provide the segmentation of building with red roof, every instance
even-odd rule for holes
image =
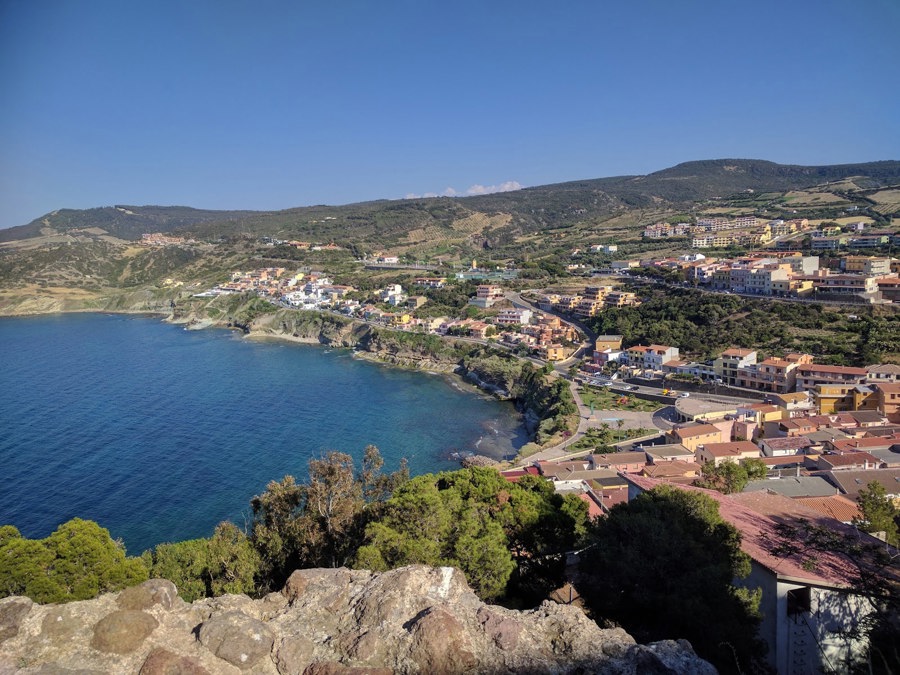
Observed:
[[[767,660],[775,673],[802,673],[831,672],[836,664],[846,664],[863,655],[867,647],[866,639],[853,636],[853,630],[861,625],[870,610],[866,600],[850,591],[862,575],[875,572],[868,569],[869,560],[852,560],[840,552],[815,550],[814,556],[808,553],[802,533],[804,523],[831,529],[846,537],[864,544],[885,546],[876,539],[804,505],[800,501],[762,491],[729,495],[693,487],[679,487],[703,492],[718,502],[720,516],[741,533],[741,550],[751,558],[751,574],[740,584],[761,591],[760,611],[762,616],[759,635],[769,646]],[[644,477],[628,475],[630,498],[659,486],[663,482]],[[785,525],[800,528],[789,534],[783,529]],[[786,549],[779,549],[778,544],[785,542],[792,545]]]

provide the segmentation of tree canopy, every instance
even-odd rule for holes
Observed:
[[[757,637],[759,593],[736,587],[732,581],[748,576],[751,560],[740,549],[740,533],[720,517],[716,501],[703,493],[664,485],[643,493],[628,503],[614,506],[607,518],[596,521],[589,536],[591,544],[582,557],[581,572],[585,580],[580,590],[595,617],[620,624],[641,642],[680,638],[687,638],[700,656],[711,661],[725,673],[741,669],[747,673],[749,664],[762,655],[764,647]]]
[[[337,567],[349,563],[361,541],[365,525],[378,511],[377,505],[409,477],[405,462],[396,473],[382,475],[383,461],[376,446],[367,446],[361,468],[357,473],[352,457],[344,453],[333,451],[309,461],[309,477],[306,483],[297,483],[293,476],[270,482],[265,492],[253,498],[251,505],[253,511],[252,542],[262,558],[263,578],[271,588],[279,588],[294,570],[307,567]]]
[[[357,551],[354,566],[378,570],[414,563],[456,566],[464,572],[470,585],[484,599],[498,598],[509,592],[511,579],[518,590],[527,591],[534,585],[552,585],[560,579],[561,554],[573,545],[584,528],[587,515],[586,505],[575,497],[564,498],[554,493],[552,487],[544,481],[529,476],[514,484],[507,481],[493,468],[474,467],[464,470],[419,476],[400,487],[384,505],[383,514],[366,527],[364,545]]]
[[[148,578],[148,571],[140,558],[127,558],[124,546],[111,538],[108,530],[91,521],[75,518],[61,525],[47,539],[35,540],[24,538],[14,526],[0,526],[0,598],[12,595],[24,595],[39,603],[67,602],[92,598],[102,592],[112,591],[140,583]]]
[[[873,533],[884,532],[886,542],[894,546],[898,546],[898,522],[900,522],[900,510],[888,496],[882,484],[876,481],[872,481],[864,488],[860,489],[857,501],[863,516],[854,520],[854,525],[867,532]]]
[[[741,462],[725,461],[717,466],[712,462],[705,463],[702,468],[702,477],[694,481],[695,486],[716,490],[725,494],[730,494],[743,491],[749,481],[762,479],[766,477],[768,469],[764,462],[758,459],[751,459]]]
[[[165,578],[175,583],[181,597],[189,602],[204,597],[213,597],[227,593],[240,593],[253,594],[256,589],[256,581],[261,568],[261,559],[244,533],[233,523],[226,521],[218,524],[212,537],[158,545],[151,551],[145,552],[142,557],[152,577]]]

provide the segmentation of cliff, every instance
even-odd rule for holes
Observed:
[[[576,608],[547,602],[532,611],[517,611],[484,604],[468,587],[462,574],[454,569],[411,566],[379,574],[345,569],[316,569],[295,571],[282,591],[258,600],[232,595],[186,603],[179,598],[172,582],[157,580],[92,600],[60,605],[38,605],[23,597],[0,599],[0,675],[75,672],[81,673],[200,674],[231,673],[329,675],[564,673],[692,673],[713,675],[715,668],[697,657],[686,641],[666,641],[640,646],[622,629],[601,629]]]

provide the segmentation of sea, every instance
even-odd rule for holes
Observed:
[[[190,330],[151,317],[86,313],[0,319],[0,524],[14,524],[26,538],[43,538],[73,516],[101,523],[133,556],[158,544],[210,536],[217,523],[227,519],[245,528],[251,519],[250,499],[265,490],[267,483],[289,474],[303,480],[309,460],[336,449],[360,460],[367,444],[377,445],[390,472],[405,458],[413,475],[459,468],[458,454],[479,453],[497,458],[514,453],[528,439],[513,405],[481,394],[449,376],[406,371],[355,358],[350,350],[248,338],[241,333],[220,329]]]

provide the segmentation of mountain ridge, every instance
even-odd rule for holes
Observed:
[[[882,160],[864,163],[808,166],[779,164],[768,160],[724,159],[687,161],[646,175],[625,175],[563,182],[486,195],[367,201],[340,205],[299,206],[281,210],[211,210],[180,206],[140,206],[118,205],[85,209],[60,209],[43,215],[27,224],[0,230],[0,243],[98,227],[125,241],[140,239],[141,234],[153,232],[193,232],[201,236],[267,232],[271,235],[332,237],[368,218],[390,232],[416,225],[447,222],[477,212],[510,214],[516,227],[525,231],[554,226],[575,212],[588,217],[601,217],[632,208],[646,208],[661,204],[675,207],[691,202],[725,197],[744,191],[783,191],[813,187],[851,178],[861,178],[859,189],[869,189],[900,181],[900,160]],[[334,228],[334,220],[341,220],[344,227]]]

